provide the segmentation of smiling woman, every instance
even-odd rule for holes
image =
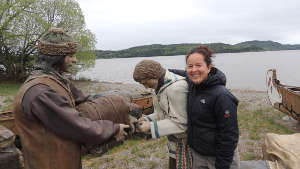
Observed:
[[[189,78],[192,82],[196,84],[200,84],[202,82],[207,78],[209,73],[211,70],[211,58],[209,57],[204,57],[204,55],[200,52],[204,52],[207,51],[207,53],[209,52],[208,56],[209,54],[211,57],[211,53],[209,49],[207,49],[203,48],[205,49],[200,49],[200,50],[189,55],[186,60],[187,64],[186,68],[187,74]]]
[[[187,103],[188,125],[188,144],[191,148],[193,156],[193,168],[230,169],[239,169],[239,154],[237,150],[237,145],[239,137],[237,118],[237,108],[238,102],[237,98],[230,93],[225,87],[226,81],[225,75],[218,69],[212,66],[212,50],[205,46],[200,46],[191,50],[186,57],[186,73],[180,72],[183,75],[187,75],[188,89]]]

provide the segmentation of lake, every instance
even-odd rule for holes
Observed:
[[[300,63],[300,50],[291,50],[289,51],[276,51],[256,52],[234,53],[228,53],[216,54],[213,60],[214,65],[225,73],[227,78],[227,87],[234,89],[244,89],[265,91],[265,78],[267,70],[273,68],[277,70],[277,76],[281,83],[291,85],[300,86],[300,68],[298,64]],[[96,62],[95,67],[78,74],[79,77],[85,77],[93,80],[114,82],[135,83],[132,77],[132,73],[136,64],[143,59],[152,59],[158,61],[166,68],[185,69],[185,55],[179,55],[177,56],[168,56],[146,57],[131,58],[109,59],[97,59]]]

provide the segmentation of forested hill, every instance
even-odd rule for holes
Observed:
[[[185,44],[177,44],[163,45],[157,44],[149,45],[134,47],[127,49],[116,51],[96,50],[96,54],[97,58],[120,58],[139,57],[162,56],[184,55],[191,49],[195,47],[201,45],[196,43],[187,43]],[[248,41],[240,43],[233,45],[221,43],[217,43],[201,44],[202,45],[206,45],[214,50],[215,53],[234,53],[240,52],[263,51],[286,50],[295,50],[300,49],[300,45],[289,45],[281,44],[277,42],[269,41],[260,41],[254,40],[256,41]]]

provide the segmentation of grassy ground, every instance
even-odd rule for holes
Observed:
[[[266,133],[289,134],[295,133],[296,131],[288,126],[283,125],[279,122],[284,115],[284,114],[271,108],[261,108],[253,110],[250,110],[246,107],[250,106],[247,104],[249,103],[241,102],[239,107],[238,116],[240,135],[239,149],[241,157],[241,160],[258,160],[262,159],[262,152],[261,148],[264,142],[264,137]]]
[[[266,93],[262,92],[233,90],[233,93],[241,100],[238,109],[238,117],[240,132],[239,151],[241,160],[262,160],[262,146],[264,142],[264,135],[267,133],[290,134],[300,131],[295,121],[286,122],[281,119],[285,114],[275,110],[267,104]],[[131,168],[151,168],[151,166],[156,166],[153,168],[167,168],[166,143],[165,138],[162,139],[147,141],[140,140],[135,142],[135,144],[128,145],[128,144],[118,146],[116,152],[114,149],[103,155],[104,156],[84,160],[84,165],[86,169],[111,168],[116,168],[120,167],[128,169]],[[155,155],[155,153],[159,153],[162,158],[158,158],[150,160],[149,155]],[[147,158],[139,158],[140,153]]]
[[[20,88],[21,84],[17,83],[6,83],[4,84],[0,84],[0,95],[11,95],[15,94],[18,90]]]
[[[16,92],[17,92],[21,85],[20,83],[0,83],[0,111],[11,110],[12,108],[13,97]]]
[[[116,168],[116,169],[120,168],[129,169],[156,169],[160,168],[162,169],[167,168],[168,162],[167,150],[166,146],[167,140],[166,138],[161,138],[163,139],[153,140],[130,139],[124,142],[124,144],[115,147],[103,155],[102,156],[88,155],[83,158],[84,169],[92,169],[107,168],[111,169]]]
[[[264,137],[266,133],[290,134],[300,131],[299,125],[293,120],[282,120],[282,118],[285,114],[275,110],[268,103],[266,93],[262,92],[242,90],[232,90],[232,92],[240,101],[238,109],[238,119],[240,131],[240,139],[238,147],[240,152],[241,160],[257,160],[262,159],[262,152],[261,148],[263,144]],[[100,156],[96,155],[88,155],[83,158],[84,169],[115,168],[155,168],[160,169],[167,168],[168,159],[166,146],[167,142],[166,138],[154,140],[130,139],[123,144],[113,148],[106,153]],[[131,92],[142,90],[139,87],[120,83],[98,83],[87,81],[76,82],[77,86],[87,93],[98,93],[109,90],[125,90]],[[21,84],[0,84],[0,111],[10,109],[13,97]]]
[[[300,131],[296,121],[292,120],[285,121],[281,119],[286,115],[272,108],[268,103],[266,93],[262,92],[242,90],[232,90],[233,94],[241,101],[238,108],[238,117],[240,133],[239,149],[241,160],[258,160],[262,159],[262,146],[264,142],[264,137],[266,133],[290,134]],[[112,150],[100,157],[85,159],[83,162],[86,169],[89,168],[95,169],[102,168],[143,168],[151,168],[152,165],[155,168],[167,168],[166,143],[165,138],[147,141],[141,140],[137,141],[133,144],[127,144],[118,146],[116,151]],[[156,149],[155,153],[159,153],[162,158],[149,158],[149,155],[154,154],[153,149]],[[139,158],[140,153],[148,158]],[[107,161],[104,164],[103,161]]]

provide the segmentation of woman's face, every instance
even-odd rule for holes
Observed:
[[[195,84],[199,84],[201,83],[207,78],[210,71],[211,70],[211,66],[208,66],[204,59],[204,56],[201,54],[197,53],[193,53],[188,57],[186,67],[186,71],[189,79]]]

